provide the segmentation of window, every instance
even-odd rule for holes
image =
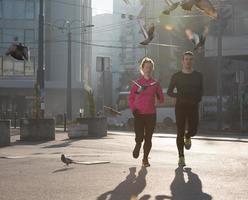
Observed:
[[[23,43],[24,41],[24,30],[20,29],[4,29],[3,32],[3,41],[7,47],[8,46],[11,45],[9,44],[13,42],[15,37],[18,37],[18,41]]]
[[[25,62],[25,76],[34,76],[35,74],[35,66],[34,68],[35,64],[35,59],[36,58],[32,57],[31,56],[30,61]]]
[[[13,75],[19,75],[23,76],[24,74],[24,61],[14,61],[13,64],[14,62]]]
[[[4,0],[3,3],[3,10],[4,18],[14,18],[14,12],[13,8],[14,6],[14,2],[11,0]]]
[[[2,63],[3,58],[1,56],[0,59],[0,76],[4,75],[3,74],[2,67],[3,66]]]
[[[0,4],[0,9],[1,9],[0,14],[0,18],[3,10],[3,17],[9,19],[34,19],[35,15],[35,1],[33,0],[0,0],[0,3],[2,2],[3,2],[2,5]]]
[[[243,16],[241,17],[235,22],[237,22],[236,25],[236,34],[241,34],[239,35],[248,34],[248,16]]]
[[[39,1],[35,3],[35,15],[37,19],[39,15]]]
[[[26,8],[25,13],[25,18],[28,19],[34,19],[35,13],[35,2],[32,0],[26,0],[26,3],[25,10]]]
[[[0,57],[0,76],[35,76],[35,58],[32,56],[30,61],[19,61],[9,57],[3,57],[5,58]]]
[[[3,76],[8,76],[13,75],[13,61],[9,58],[7,58],[3,60]]]
[[[3,41],[3,32],[1,28],[0,30],[0,43],[4,42]]]
[[[27,29],[25,30],[24,31],[24,43],[28,45],[26,46],[30,46],[30,42],[31,43],[34,43],[35,38],[34,35],[34,30],[32,29]],[[28,42],[29,44],[27,44]]]
[[[247,10],[245,6],[241,4],[242,5],[237,5],[235,8],[235,34],[241,35],[248,34],[248,15]]]
[[[24,0],[16,0],[14,4],[14,7],[11,9],[14,9],[14,18],[22,19],[24,18],[25,8],[25,4]]]
[[[2,0],[0,0],[0,18],[4,17],[3,16],[3,4]]]

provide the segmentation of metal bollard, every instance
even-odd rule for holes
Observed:
[[[64,114],[64,132],[66,132],[67,126],[67,116],[65,112]]]

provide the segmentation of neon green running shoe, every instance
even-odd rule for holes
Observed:
[[[184,156],[180,156],[179,158],[178,165],[179,167],[183,167],[186,166],[185,161],[185,160]]]
[[[191,142],[191,138],[186,138],[185,136],[184,141],[184,145],[186,150],[189,150],[191,147],[192,143]]]

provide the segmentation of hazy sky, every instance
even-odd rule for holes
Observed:
[[[97,14],[108,13],[112,13],[113,7],[113,0],[92,0],[92,10],[93,16]]]

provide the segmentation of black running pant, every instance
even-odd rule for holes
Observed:
[[[184,156],[184,136],[187,138],[192,137],[196,135],[199,121],[199,114],[198,107],[198,103],[177,103],[175,107],[176,122],[177,128],[177,145],[179,156]],[[185,131],[187,130],[187,134],[185,135]],[[187,125],[187,129],[186,128]]]
[[[152,146],[152,136],[155,128],[156,122],[156,114],[137,114],[134,118],[134,124],[135,138],[136,144],[142,145],[141,144],[143,141],[144,139],[143,151],[144,149],[144,159],[147,159]]]

